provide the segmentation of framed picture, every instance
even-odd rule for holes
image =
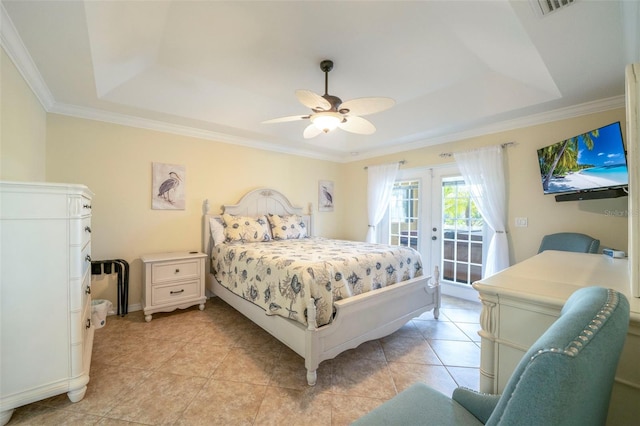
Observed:
[[[161,163],[152,163],[152,209],[185,210],[185,205],[186,173],[185,166]]]
[[[333,181],[324,180],[320,180],[318,187],[318,211],[334,211],[334,185]]]

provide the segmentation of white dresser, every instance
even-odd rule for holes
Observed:
[[[629,275],[629,265],[627,259],[612,259],[599,254],[590,254],[553,251],[546,251],[492,276],[474,283],[474,288],[478,290],[483,306],[480,320],[482,329],[479,333],[481,337],[480,391],[490,393],[502,392],[515,367],[531,344],[556,320],[564,303],[573,292],[582,287],[597,286],[616,289],[629,299],[631,311],[629,329],[617,371],[608,415],[607,424],[614,425],[638,424],[640,411],[640,299],[632,297]]]
[[[200,310],[204,310],[206,301],[204,281],[205,262],[206,254],[198,252],[176,252],[172,253],[147,254],[140,257],[143,264],[143,274],[142,305],[146,322],[151,321],[153,312],[168,312],[179,308],[183,309],[198,304]]]
[[[8,423],[14,408],[66,392],[72,402],[80,401],[84,397],[89,379],[94,329],[91,325],[91,206],[92,192],[83,185],[9,182],[0,182],[0,278],[0,424]]]

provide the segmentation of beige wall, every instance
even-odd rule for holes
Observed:
[[[340,183],[347,186],[347,192],[354,195],[349,199],[352,212],[345,217],[345,239],[363,239],[366,234],[366,226],[362,226],[362,221],[366,219],[366,175],[362,167],[369,164],[379,164],[402,160],[408,160],[402,169],[439,165],[452,162],[452,158],[441,158],[439,153],[457,151],[515,141],[517,145],[506,149],[506,171],[508,206],[508,229],[511,246],[510,259],[513,264],[536,254],[541,239],[545,234],[564,231],[581,232],[591,235],[601,240],[601,245],[627,251],[627,198],[563,202],[556,202],[554,195],[544,195],[541,187],[536,150],[545,146],[612,122],[620,121],[624,132],[625,126],[625,110],[623,108],[601,113],[464,140],[456,142],[348,164],[344,166],[345,181]],[[528,217],[528,228],[514,227],[515,217]]]
[[[263,151],[205,140],[53,114],[49,114],[47,132],[47,180],[53,182],[81,183],[86,185],[94,192],[92,228],[92,257],[97,260],[121,258],[131,263],[130,304],[138,304],[141,296],[141,267],[140,256],[146,253],[199,250],[201,246],[201,221],[203,200],[209,198],[214,214],[223,203],[235,203],[247,191],[260,187],[271,187],[284,193],[295,204],[307,210],[310,202],[314,210],[314,233],[329,237],[339,237],[341,233],[336,218],[342,214],[338,206],[334,212],[317,212],[317,192],[318,180],[342,181],[340,164]],[[151,210],[151,168],[153,162],[177,164],[186,166],[186,210]],[[103,276],[94,281],[96,298],[108,298],[115,303],[115,286]]]
[[[0,49],[0,160],[0,180],[29,181],[45,181],[46,133],[46,113],[40,103],[3,49]]]

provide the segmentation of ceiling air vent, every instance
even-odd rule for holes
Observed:
[[[560,9],[564,8],[573,4],[575,0],[529,0],[536,14],[541,17],[547,15]]]

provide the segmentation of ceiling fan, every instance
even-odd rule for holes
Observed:
[[[321,96],[309,90],[296,90],[296,96],[301,103],[311,109],[313,113],[305,115],[288,116],[264,121],[263,124],[285,122],[310,119],[312,123],[304,129],[303,135],[305,139],[313,138],[323,132],[326,133],[337,128],[353,133],[366,135],[373,134],[376,130],[375,126],[363,116],[379,112],[392,107],[395,103],[394,99],[383,97],[370,97],[354,99],[344,102],[339,98],[328,93],[328,74],[333,68],[333,60],[323,60],[320,64],[320,68],[325,74],[325,93]]]

